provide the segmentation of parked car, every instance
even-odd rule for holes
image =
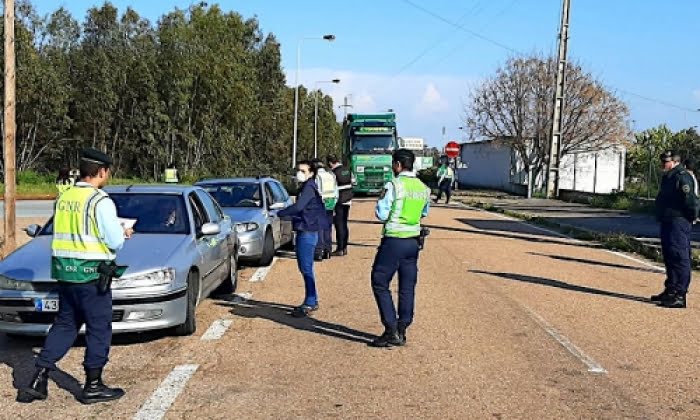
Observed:
[[[112,283],[114,333],[138,332],[173,327],[176,335],[190,335],[196,331],[196,305],[212,292],[233,293],[237,285],[237,237],[231,221],[207,192],[200,188],[180,186],[131,186],[105,188],[115,203],[118,215],[123,218],[136,219],[133,236],[117,254],[117,264],[129,266],[123,276]],[[0,332],[22,335],[45,335],[54,320],[59,304],[56,282],[50,278],[51,245],[53,225],[50,219],[45,226],[31,225],[26,232],[35,238],[0,262]]]
[[[283,185],[274,178],[266,177],[258,178],[240,178],[204,180],[195,184],[211,194],[236,225],[239,242],[239,254],[241,261],[262,265],[269,265],[278,249],[293,242],[293,233],[291,220],[281,220],[277,215],[278,211],[294,204]]]

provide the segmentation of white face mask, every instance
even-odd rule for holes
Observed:
[[[298,182],[302,183],[306,181],[307,179],[305,172],[299,171],[296,173],[296,178]]]

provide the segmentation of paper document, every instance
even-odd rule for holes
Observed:
[[[137,219],[118,218],[119,221],[121,225],[124,229],[133,229],[134,226],[137,221]]]

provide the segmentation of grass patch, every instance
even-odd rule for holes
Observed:
[[[49,199],[57,197],[57,189],[53,179],[28,171],[30,173],[24,172],[19,172],[18,174],[16,187],[18,198],[45,198]],[[109,181],[109,185],[133,185],[152,184],[153,182],[138,179],[126,178],[114,178]],[[5,185],[0,183],[0,195],[4,195],[5,189]]]

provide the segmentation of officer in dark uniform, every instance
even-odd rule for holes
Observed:
[[[665,289],[661,294],[652,296],[651,301],[668,308],[686,308],[686,296],[691,279],[691,256],[690,239],[693,221],[698,217],[698,201],[695,192],[695,185],[692,177],[680,162],[680,154],[669,151],[663,153],[660,157],[664,172],[659,193],[656,199],[656,211],[657,219],[660,223],[660,233],[662,250],[666,271]]]
[[[336,251],[331,255],[336,256],[346,256],[349,239],[349,231],[348,227],[349,213],[351,207],[353,196],[352,174],[349,168],[346,168],[334,154],[327,157],[327,163],[335,175],[339,192],[339,197],[335,209],[333,220],[336,232],[336,242],[337,246]]]
[[[123,228],[118,220],[115,204],[103,190],[110,176],[111,158],[103,153],[93,149],[86,149],[81,153],[80,170],[80,180],[71,188],[62,193],[56,203],[53,224],[51,275],[58,283],[59,308],[57,316],[46,338],[44,347],[36,360],[36,372],[29,386],[20,390],[18,401],[23,402],[47,399],[49,373],[57,368],[56,364],[71,348],[82,326],[86,327],[85,337],[86,345],[84,364],[86,379],[80,401],[85,404],[111,401],[122,397],[125,393],[121,389],[107,387],[102,381],[103,368],[107,364],[112,332],[112,298],[109,281],[114,275],[116,252],[131,235],[132,230]]]

